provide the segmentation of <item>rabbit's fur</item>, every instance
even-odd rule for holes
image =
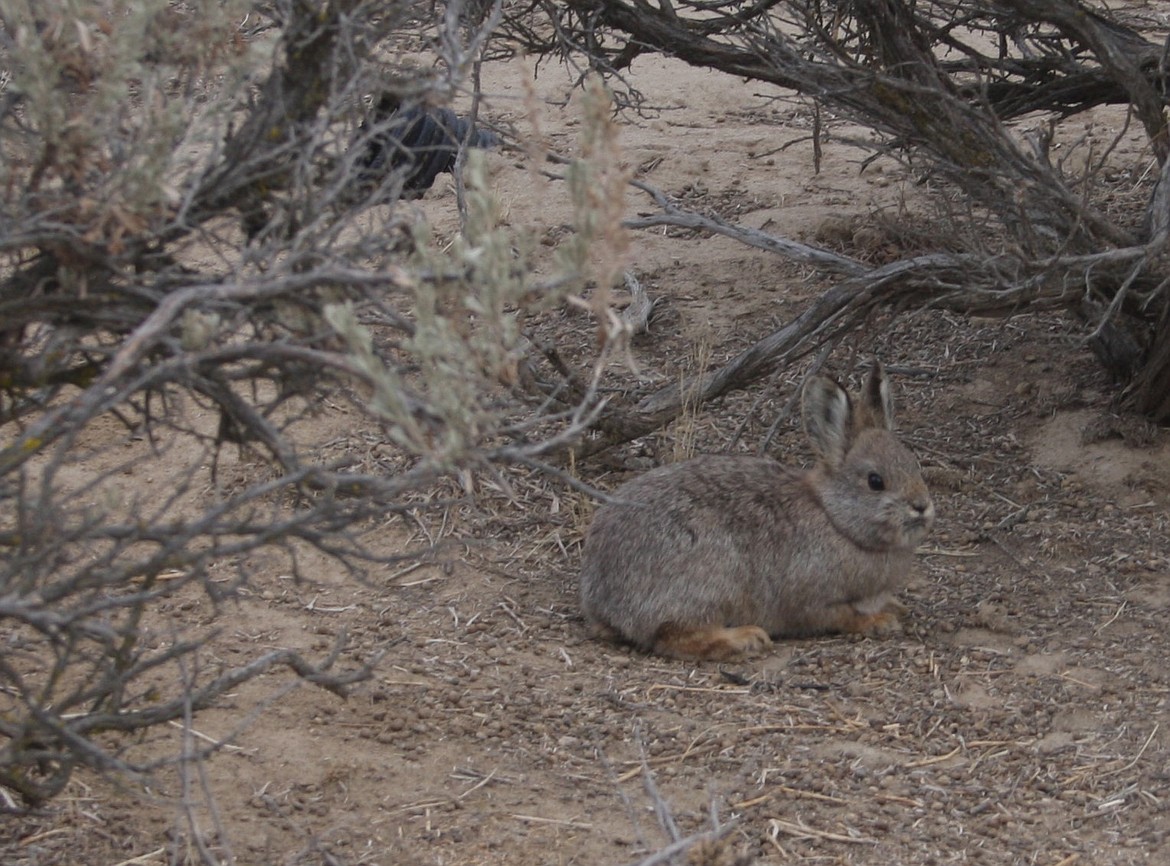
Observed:
[[[717,659],[768,646],[773,638],[833,632],[870,632],[898,624],[885,609],[909,573],[915,548],[933,523],[934,507],[915,457],[892,433],[892,403],[884,370],[876,361],[860,394],[854,399],[834,380],[821,376],[809,382],[803,396],[804,427],[819,460],[814,469],[802,471],[759,456],[705,456],[652,470],[620,487],[597,513],[585,539],[580,587],[583,612],[601,634],[663,655]]]

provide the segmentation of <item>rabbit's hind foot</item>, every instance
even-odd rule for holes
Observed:
[[[887,610],[871,612],[858,610],[849,605],[842,605],[836,626],[833,630],[848,634],[856,634],[878,636],[894,636],[904,633],[896,611]]]
[[[666,656],[715,660],[723,660],[746,653],[758,651],[771,646],[772,641],[767,632],[757,626],[723,627],[719,626],[685,627],[666,625],[659,629],[655,637],[654,652]]]

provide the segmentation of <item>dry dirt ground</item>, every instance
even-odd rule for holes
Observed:
[[[901,637],[792,640],[758,656],[724,664],[664,660],[589,639],[575,602],[579,544],[591,505],[582,495],[533,479],[516,483],[524,508],[506,507],[499,493],[414,526],[387,520],[388,540],[437,535],[466,542],[442,562],[388,571],[362,586],[323,560],[315,583],[293,583],[275,570],[217,615],[202,598],[181,599],[162,615],[222,626],[207,664],[282,646],[322,655],[344,629],[357,651],[388,650],[374,677],[346,701],[272,674],[195,720],[199,734],[233,743],[194,771],[186,794],[197,829],[174,802],[185,793],[173,773],[163,771],[148,789],[82,773],[43,814],[0,821],[0,861],[6,864],[154,864],[198,862],[192,834],[202,831],[211,850],[240,864],[621,864],[641,862],[679,838],[718,828],[722,833],[677,862],[700,864],[1153,864],[1170,862],[1170,448],[1166,432],[1111,418],[1109,384],[1080,340],[1081,325],[1054,315],[975,320],[934,312],[876,321],[855,341],[859,357],[878,352],[892,369],[901,401],[900,423],[933,488],[940,517],[907,590]],[[656,111],[622,120],[622,151],[642,177],[696,209],[866,258],[903,255],[904,240],[878,225],[877,208],[897,221],[918,180],[890,161],[860,171],[860,153],[831,140],[815,174],[807,113],[739,81],[662,62],[638,61],[633,78]],[[647,381],[671,382],[680,364],[719,363],[791,318],[822,285],[794,265],[726,239],[659,231],[635,234],[628,261],[660,303],[659,315],[632,351]],[[683,424],[574,470],[603,489],[687,450],[755,449],[794,392],[798,370],[705,408]],[[517,223],[562,220],[515,154],[494,156],[496,182]],[[522,72],[513,69],[491,83],[486,114],[515,119],[524,112]],[[542,121],[553,143],[570,151],[578,109],[549,102]],[[592,338],[584,315],[563,310],[543,324],[584,345]],[[455,199],[445,179],[421,204],[437,222],[450,221]],[[770,447],[782,459],[803,460],[803,444],[788,420]],[[335,419],[324,418],[334,447],[374,448]],[[545,68],[535,87],[547,97],[563,94],[560,76]],[[160,754],[179,745],[177,730],[142,745]],[[842,376],[855,373],[845,349],[829,363]],[[631,192],[630,213],[653,209]]]

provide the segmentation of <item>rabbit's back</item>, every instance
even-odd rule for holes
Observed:
[[[799,613],[807,606],[806,595],[824,590],[813,577],[821,568],[812,559],[835,555],[814,540],[831,529],[799,472],[769,459],[741,456],[709,456],[655,469],[620,487],[597,513],[585,541],[580,590],[585,616],[638,645],[649,649],[663,624],[692,625],[699,618],[718,624],[756,624],[775,633],[800,633]]]

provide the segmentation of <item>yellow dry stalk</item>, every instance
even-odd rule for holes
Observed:
[[[701,394],[703,381],[712,364],[713,350],[710,335],[704,332],[692,352],[690,369],[680,372],[680,387],[682,399],[682,410],[672,426],[674,436],[672,459],[676,462],[688,459],[695,456],[698,434],[698,419],[702,403]]]
[[[611,288],[625,269],[629,247],[629,234],[622,224],[626,210],[625,196],[631,169],[624,167],[619,142],[619,127],[615,119],[610,94],[599,78],[594,77],[586,85],[582,99],[583,115],[578,156],[569,166],[566,175],[574,211],[574,232],[559,252],[562,269],[579,273],[579,285],[582,289],[591,280],[596,286],[589,305],[603,328],[614,320],[608,313],[611,303]]]

